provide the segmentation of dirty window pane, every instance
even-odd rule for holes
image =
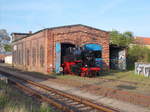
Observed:
[[[32,61],[33,67],[36,63],[36,49],[34,47],[32,50]]]
[[[44,65],[44,49],[42,45],[40,48],[40,63],[43,68]]]
[[[30,53],[28,48],[27,53],[27,65],[29,65],[29,53]]]

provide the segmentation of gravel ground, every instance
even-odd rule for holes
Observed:
[[[126,81],[113,80],[94,78],[81,78],[69,76],[69,78],[67,77],[68,78],[61,76],[57,77],[45,75],[38,73],[33,72],[17,71],[13,69],[15,75],[21,75],[32,80],[42,83],[48,86],[49,86],[74,94],[85,97],[85,98],[89,98],[98,102],[100,102],[106,105],[114,107],[126,112],[149,112],[150,106],[149,85],[145,84],[142,84],[145,87],[149,90],[143,93],[145,95],[137,94],[139,92],[135,91],[140,88],[141,90],[142,88],[141,84],[139,84],[134,82],[135,83],[131,83]],[[148,107],[149,108],[141,107],[144,106]],[[130,108],[125,108],[128,106]],[[142,90],[145,91],[145,88]],[[12,70],[10,71],[11,73],[12,71]],[[137,86],[140,85],[140,87]],[[6,70],[9,71],[8,69]],[[24,75],[27,74],[29,75]],[[131,103],[126,103],[129,102]]]

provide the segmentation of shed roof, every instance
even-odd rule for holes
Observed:
[[[51,30],[55,29],[66,28],[78,26],[86,27],[92,29],[104,32],[108,33],[110,32],[106,31],[96,28],[90,26],[80,24],[76,24],[72,25],[68,25],[55,27],[47,28],[43,29],[29,35],[28,33],[20,33],[14,32],[10,35],[17,34],[24,34],[22,35],[26,34],[28,35],[20,39],[26,38],[30,36],[34,35],[45,30]],[[17,41],[20,40],[19,38]]]

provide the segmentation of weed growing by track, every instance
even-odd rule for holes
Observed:
[[[42,103],[39,101],[35,100],[35,98],[31,97],[28,96],[19,90],[15,87],[9,84],[7,84],[2,81],[0,81],[0,112],[57,112],[53,110],[47,103],[43,102]]]

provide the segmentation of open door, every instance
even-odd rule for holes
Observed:
[[[57,42],[56,45],[56,62],[55,69],[56,73],[60,73],[60,69],[61,59],[61,44]]]
[[[85,44],[84,47],[86,50],[90,50],[93,54],[95,58],[96,64],[98,67],[103,68],[103,64],[102,53],[102,46],[98,44]]]

